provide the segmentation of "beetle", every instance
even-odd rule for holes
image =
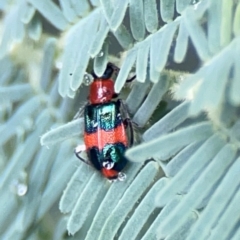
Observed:
[[[75,153],[78,158],[84,162],[92,166],[97,170],[101,172],[105,177],[111,181],[118,180],[122,181],[126,179],[126,174],[122,172],[128,161],[124,154],[127,149],[133,144],[133,126],[127,112],[126,107],[121,99],[114,100],[119,96],[114,91],[114,82],[111,78],[114,72],[120,70],[111,63],[108,63],[105,71],[103,75],[99,77],[93,72],[92,73],[94,80],[90,85],[90,89],[88,98],[88,102],[84,108],[84,142],[85,146],[80,145],[75,148]],[[86,151],[88,160],[84,159],[80,155],[82,151]],[[127,82],[131,82],[135,77],[127,80]]]

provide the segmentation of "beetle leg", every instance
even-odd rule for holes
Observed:
[[[127,83],[131,82],[136,79],[136,75],[134,75],[134,76],[126,80]]]
[[[120,94],[114,93],[112,97],[113,98],[117,98],[119,95]]]
[[[117,74],[119,73],[120,70],[121,69],[112,63],[110,61],[107,65],[112,67]],[[126,80],[127,83],[128,81],[128,83],[133,81],[136,77],[136,75],[134,76],[133,77]]]
[[[77,119],[83,116],[84,111],[86,107],[88,104],[88,102],[85,102],[79,109],[78,111],[73,118],[73,119]]]
[[[126,118],[130,118],[128,112],[127,106],[126,105],[123,101],[122,99],[118,99],[117,102],[117,103],[123,110],[124,116],[125,114]]]
[[[83,162],[89,165],[91,165],[89,161],[83,158],[82,158],[80,154],[82,154],[80,153],[86,150],[86,149],[85,145],[78,145],[75,149],[74,151],[77,158],[81,160]]]
[[[132,121],[128,118],[125,118],[127,119],[123,119],[125,120],[123,121],[126,128],[130,127],[129,128],[130,132],[129,136],[130,134],[129,143],[130,148],[133,144],[134,142],[134,134]]]

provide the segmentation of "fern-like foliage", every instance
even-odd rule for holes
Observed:
[[[204,0],[200,1],[182,0],[57,0],[21,0],[15,1],[1,0],[0,4],[2,29],[0,51],[0,167],[0,239],[89,239],[144,239],[184,239],[240,239],[239,220],[239,185],[238,178],[240,171],[239,146],[240,62],[240,2],[231,0]],[[115,83],[115,92],[121,92],[133,120],[140,127],[141,142],[127,151],[126,156],[131,160],[126,169],[127,179],[123,182],[110,183],[93,169],[78,161],[73,155],[74,146],[83,141],[83,118],[72,120],[80,105],[87,97],[87,89],[80,86],[92,68],[98,76],[103,73],[109,60],[120,63],[121,68]],[[189,42],[202,63],[195,72],[178,72],[169,70],[169,61],[174,61],[177,67],[188,59]],[[130,90],[124,87],[126,79],[134,71],[137,79]],[[148,159],[155,160],[144,163]]]

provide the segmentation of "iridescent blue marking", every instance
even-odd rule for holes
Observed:
[[[105,145],[101,152],[97,147],[93,147],[93,148],[87,150],[88,156],[89,154],[89,159],[97,170],[101,170],[102,167],[104,162],[114,163],[114,165],[112,169],[117,171],[119,172],[124,168],[127,163],[128,160],[125,158],[124,153],[126,150],[126,146],[122,143],[118,143],[120,142],[113,144],[109,144]]]
[[[108,102],[110,103],[98,104],[90,105],[86,106],[84,114],[85,116],[85,132],[89,133],[93,133],[97,131],[98,127],[99,128],[106,131],[110,131],[114,129],[123,123],[120,112],[120,106],[118,102]]]

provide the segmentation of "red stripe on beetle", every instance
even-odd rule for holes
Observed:
[[[85,133],[84,136],[84,141],[87,149],[94,147],[98,147],[99,150],[102,150],[106,144],[114,144],[118,142],[122,142],[126,147],[128,144],[127,138],[124,125],[122,124],[117,127],[113,129],[110,131],[105,131],[101,129],[98,129],[98,131],[94,133]]]
[[[101,171],[104,176],[109,179],[114,179],[118,177],[118,171],[111,169],[102,168]]]

